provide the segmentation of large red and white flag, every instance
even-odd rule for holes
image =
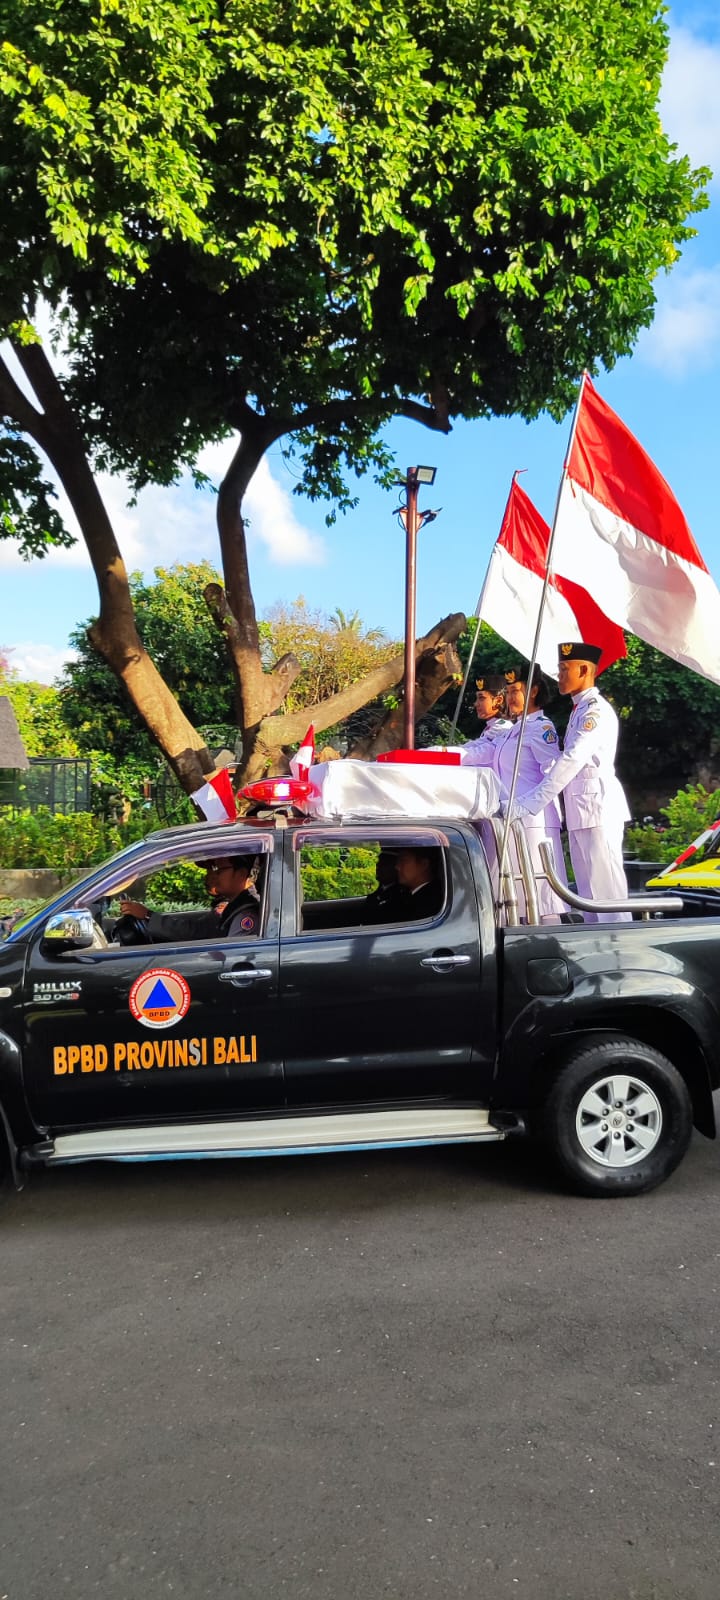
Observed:
[[[642,446],[586,378],[580,401],[576,427],[558,507],[553,554],[553,572],[587,587],[609,617],[670,657],[720,684],[720,593],[705,564],[673,492]]]
[[[550,529],[514,476],[500,532],[493,551],[478,607],[478,615],[522,655],[531,659],[547,561]],[[556,677],[559,641],[573,640],[602,645],[603,653],[599,668],[600,672],[627,652],[622,630],[602,613],[585,586],[552,575],[547,589],[537,659],[544,671]]]

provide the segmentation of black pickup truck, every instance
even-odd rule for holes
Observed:
[[[87,1160],[284,1154],[504,1139],[512,1134],[538,1133],[571,1185],[590,1196],[639,1193],[661,1182],[683,1158],[694,1126],[714,1138],[713,1090],[720,1084],[718,993],[720,923],[700,921],[497,926],[486,852],[474,826],[461,821],[376,820],[342,825],[281,819],[219,826],[204,824],[160,832],[129,848],[57,898],[0,944],[0,1136],[6,1169],[19,1184],[28,1168]],[[151,906],[164,880],[193,863],[204,905],[202,865],[238,853],[255,857],[259,914],[246,920],[253,933],[223,938],[207,911],[165,916],[156,924],[163,942],[148,943],[149,924],[118,917],[123,895]],[[372,922],[366,910],[380,848],[431,851],[436,901],[420,919],[396,904],[393,922]]]

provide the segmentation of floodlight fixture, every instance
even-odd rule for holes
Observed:
[[[434,483],[437,469],[434,466],[420,465],[415,469],[415,477],[418,484],[422,484],[430,486]]]

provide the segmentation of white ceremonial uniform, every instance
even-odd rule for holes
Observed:
[[[562,843],[562,813],[559,800],[554,797],[538,815],[526,816],[524,827],[533,866],[539,876],[538,897],[541,920],[556,922],[568,908],[558,897],[543,877],[544,869],[539,850],[540,843],[547,840],[551,843],[557,872],[562,881],[566,881]],[[536,788],[552,770],[561,755],[556,728],[541,709],[527,714],[521,745],[515,796],[519,803]],[[499,778],[506,792],[510,790],[522,723],[519,719],[511,728],[499,749]]]
[[[481,735],[460,748],[462,766],[489,766],[498,774],[499,751],[508,735],[512,731],[513,725],[509,719],[497,715],[487,722]]]
[[[585,898],[598,900],[625,899],[628,892],[622,857],[623,829],[630,815],[622,786],[616,776],[614,764],[618,733],[618,719],[612,707],[594,686],[572,696],[573,706],[566,733],[564,752],[537,788],[524,796],[513,810],[513,815],[523,817],[537,814],[562,792],[571,857],[578,893]],[[630,913],[601,914],[585,912],[585,921],[630,921]]]

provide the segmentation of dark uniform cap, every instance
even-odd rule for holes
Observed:
[[[533,671],[532,682],[532,687],[539,690],[537,708],[541,708],[551,697],[551,692],[549,683],[538,664],[536,664]],[[526,690],[528,685],[528,668],[519,666],[505,672],[504,676],[508,687],[520,683]]]
[[[602,647],[587,643],[574,641],[574,642],[561,643],[558,647],[558,663],[565,661],[581,661],[598,665],[602,655]]]
[[[476,687],[478,691],[488,693],[491,695],[499,695],[504,693],[506,686],[506,679],[504,674],[490,674],[476,679]]]

